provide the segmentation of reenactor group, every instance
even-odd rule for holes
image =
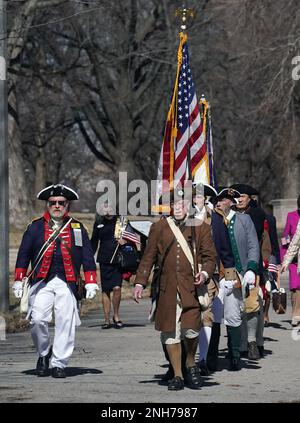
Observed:
[[[169,390],[182,390],[186,386],[192,389],[199,389],[202,385],[202,377],[218,369],[218,352],[221,324],[225,324],[227,333],[229,370],[238,372],[241,368],[241,357],[258,360],[264,356],[264,344],[263,331],[268,322],[268,308],[271,290],[277,290],[276,279],[280,262],[278,242],[273,222],[259,205],[258,193],[251,185],[237,184],[216,191],[212,186],[193,182],[191,190],[183,188],[170,191],[170,211],[151,226],[146,246],[135,276],[133,298],[137,303],[142,297],[142,292],[148,283],[154,265],[159,271],[159,277],[156,281],[156,298],[153,298],[155,329],[160,332],[162,346],[170,366],[163,378]],[[23,297],[29,264],[33,270],[30,280],[28,317],[31,325],[31,333],[38,357],[36,371],[38,376],[48,375],[50,363],[53,377],[60,378],[66,377],[65,369],[73,352],[76,326],[80,324],[78,309],[78,283],[81,266],[84,272],[86,298],[94,298],[98,289],[94,251],[84,226],[69,215],[70,202],[78,199],[77,193],[64,185],[53,185],[42,190],[38,195],[38,199],[46,201],[46,209],[44,215],[30,224],[24,234],[18,254],[13,289],[16,298]],[[52,318],[52,309],[55,313],[55,332],[53,346],[50,345],[48,325]],[[199,350],[199,361],[194,360]]]
[[[151,226],[147,245],[136,275],[134,293],[134,299],[138,302],[146,285],[153,265],[162,266],[159,283],[159,294],[155,312],[155,328],[161,332],[161,338],[166,356],[170,364],[167,372],[163,379],[168,385],[168,390],[183,390],[185,385],[195,390],[202,387],[202,377],[218,369],[218,351],[221,322],[226,325],[228,348],[229,370],[238,372],[241,368],[241,357],[247,357],[252,360],[258,360],[264,356],[264,344],[263,331],[268,322],[268,316],[265,307],[271,291],[277,289],[277,285],[266,284],[271,268],[275,281],[277,276],[278,256],[278,241],[272,244],[267,216],[258,203],[258,192],[251,186],[244,184],[237,184],[217,191],[209,185],[193,183],[192,198],[186,197],[184,188],[170,193],[171,214]],[[195,210],[193,222],[189,216],[191,204]],[[195,362],[196,349],[199,349],[199,361]]]

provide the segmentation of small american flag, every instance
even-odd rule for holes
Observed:
[[[122,239],[134,242],[135,243],[140,244],[141,242],[140,237],[135,231],[129,223],[128,223],[125,229],[122,234]]]
[[[268,269],[269,271],[277,274],[278,272],[278,270],[277,265],[271,263],[268,265]]]

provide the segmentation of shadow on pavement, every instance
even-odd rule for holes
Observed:
[[[104,372],[100,370],[93,368],[75,367],[68,367],[64,370],[66,370],[66,373],[67,377],[71,377],[86,374],[101,374]]]
[[[166,387],[168,386],[168,382],[167,381],[163,381],[159,379],[158,378],[159,375],[154,375],[155,379],[147,380],[142,380],[137,383],[145,384],[154,383],[155,383],[160,386],[164,386]],[[203,377],[203,385],[201,386],[202,388],[211,386],[215,386],[220,385],[220,384],[221,383],[217,382],[210,381]],[[185,386],[185,388],[189,389],[191,388],[189,388]]]
[[[265,328],[271,327],[273,328],[285,330],[289,330],[288,329],[280,324],[276,323],[269,322],[267,326]]]
[[[264,356],[273,355],[273,351],[272,350],[264,349]],[[262,357],[265,358],[267,357]]]
[[[212,373],[213,374],[217,373],[219,371],[228,370],[230,362],[228,358],[222,357],[219,356],[218,361],[218,367],[217,371]],[[258,365],[257,366],[257,361],[253,361],[248,359],[241,359],[241,369],[245,368],[246,369],[258,369],[262,367]],[[272,352],[273,351],[267,350],[268,351],[272,354]]]
[[[73,367],[68,367],[64,370],[66,371],[66,376],[68,377],[72,377],[81,375],[86,374],[100,374],[104,372],[100,370],[93,368]],[[29,369],[31,370],[22,371],[21,373],[28,375],[32,375],[36,376],[36,369]],[[51,376],[51,369],[49,369],[49,374],[45,377],[47,377]]]
[[[144,327],[147,325],[141,324],[137,324],[123,323],[124,326],[122,328],[118,328],[117,330],[118,330],[131,327]],[[88,325],[84,327],[91,328],[97,327],[101,328],[102,327],[102,323],[98,323],[100,324]],[[117,329],[112,325],[109,329],[104,329],[107,330],[112,329]]]

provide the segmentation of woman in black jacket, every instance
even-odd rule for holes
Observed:
[[[110,320],[111,302],[112,303],[113,313],[113,324],[115,328],[121,328],[124,326],[119,316],[119,311],[121,299],[122,278],[122,271],[116,260],[111,261],[117,248],[118,244],[122,245],[126,243],[126,241],[122,239],[116,239],[115,234],[115,230],[118,216],[112,214],[112,210],[108,205],[104,216],[96,215],[91,241],[92,247],[95,254],[98,248],[97,258],[100,268],[100,273],[102,292],[102,302],[105,322],[102,326],[103,329],[108,329],[113,326]],[[117,256],[115,253],[115,259]],[[100,245],[98,250],[99,243]]]

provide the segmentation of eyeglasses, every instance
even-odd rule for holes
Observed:
[[[55,206],[57,203],[60,207],[61,206],[65,207],[67,203],[67,201],[61,200],[59,201],[48,201],[48,205],[51,207]]]

